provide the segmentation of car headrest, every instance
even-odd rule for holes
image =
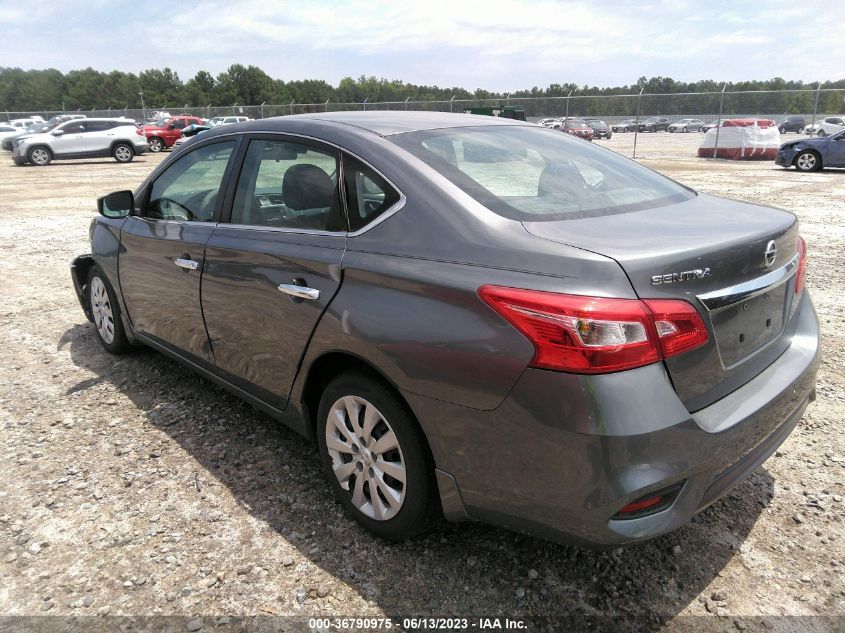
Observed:
[[[283,202],[289,208],[295,210],[302,210],[328,207],[332,207],[335,185],[325,171],[315,165],[307,164],[297,164],[288,168],[284,173],[282,187]]]
[[[548,164],[541,173],[538,182],[538,196],[570,195],[578,191],[583,190],[585,183],[583,177],[578,169],[574,164],[567,162],[558,162]]]

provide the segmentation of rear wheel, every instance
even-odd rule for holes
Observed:
[[[827,136],[825,130],[820,128],[817,133],[818,138],[819,137],[823,137]]]
[[[685,126],[682,130],[682,132],[686,133],[688,132],[688,128]]]
[[[821,167],[821,157],[814,151],[805,150],[797,155],[794,160],[793,163],[798,171],[809,172],[818,171]]]
[[[161,152],[164,148],[164,144],[160,138],[155,137],[151,137],[148,141],[150,151],[154,153]]]
[[[123,354],[130,348],[122,323],[116,297],[108,280],[100,267],[94,264],[89,273],[87,287],[87,296],[91,313],[93,317],[97,336],[102,346],[109,352],[116,355]]]
[[[130,145],[126,143],[119,143],[114,146],[112,153],[115,160],[120,163],[127,163],[132,161],[134,157],[134,151]]]
[[[39,146],[40,147],[35,147],[29,150],[28,155],[28,162],[37,166],[44,166],[49,165],[52,159],[52,154],[48,148]]]
[[[785,134],[787,130],[786,129],[784,126],[782,126],[779,128],[779,132],[782,134]]]
[[[326,388],[319,404],[317,433],[321,462],[337,498],[348,514],[370,531],[383,538],[396,541],[412,537],[428,528],[436,507],[436,488],[425,440],[419,427],[393,393],[382,384],[364,373],[349,372],[336,377]]]

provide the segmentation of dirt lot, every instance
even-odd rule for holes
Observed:
[[[825,356],[818,383],[818,398],[787,442],[756,473],[686,527],[652,542],[608,552],[583,551],[473,523],[451,526],[402,546],[379,543],[343,516],[319,470],[314,450],[307,442],[171,361],[147,350],[116,359],[101,351],[73,293],[67,265],[75,254],[87,251],[87,229],[97,195],[137,185],[161,158],[147,155],[124,167],[111,161],[59,162],[45,168],[20,168],[0,160],[0,328],[0,613],[7,615],[181,615],[185,620],[165,620],[177,630],[217,630],[227,624],[217,616],[491,615],[524,617],[559,631],[564,616],[634,618],[641,628],[665,625],[665,630],[841,630],[845,623],[845,432],[845,271],[845,170],[803,175],[767,163],[647,162],[652,167],[702,191],[788,208],[800,216],[810,252],[808,281],[822,322]],[[0,629],[23,630],[29,620],[0,620]]]

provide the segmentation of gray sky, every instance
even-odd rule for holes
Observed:
[[[233,63],[253,64],[282,80],[313,78],[336,84],[343,76],[372,75],[414,83],[505,91],[566,82],[603,86],[633,84],[639,76],[666,76],[685,81],[704,79],[735,81],[779,77],[808,81],[845,78],[845,39],[842,34],[842,0],[697,2],[674,0],[631,2],[586,1],[554,2],[541,0],[464,2],[458,0],[276,1],[214,1],[185,4],[175,1],[71,0],[41,3],[35,8],[17,0],[0,0],[0,24],[5,25],[0,43],[0,65],[68,70],[90,66],[99,70],[137,71],[170,66],[185,81],[203,68],[215,75]]]

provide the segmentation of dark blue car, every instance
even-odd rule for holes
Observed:
[[[845,131],[832,135],[833,136],[803,139],[782,144],[779,149],[775,163],[786,168],[794,165],[797,170],[807,172],[820,170],[824,167],[845,167]]]

